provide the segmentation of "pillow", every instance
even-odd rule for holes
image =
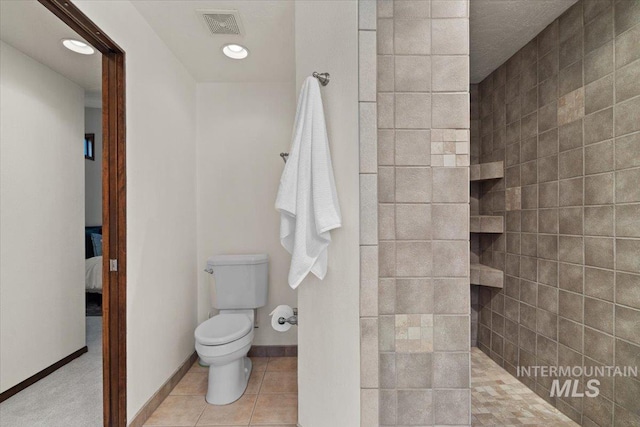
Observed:
[[[91,234],[91,238],[93,249],[93,255],[96,256],[102,256],[102,235],[93,233]]]

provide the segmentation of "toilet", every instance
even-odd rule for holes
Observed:
[[[206,402],[216,405],[226,405],[239,399],[245,391],[251,372],[251,361],[247,356],[254,337],[254,310],[266,304],[268,292],[268,256],[264,254],[252,255],[219,255],[208,258],[206,272],[210,273],[210,294],[212,307],[218,309],[219,313],[200,324],[195,331],[195,347],[201,363],[209,367]]]

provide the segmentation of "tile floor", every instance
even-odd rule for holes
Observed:
[[[253,364],[252,373],[245,394],[237,401],[229,405],[217,406],[207,404],[204,397],[206,393],[208,369],[200,366],[197,361],[146,422],[145,426],[252,426],[295,427],[297,422],[297,357],[273,357],[271,358],[252,358]]]
[[[271,358],[252,358],[254,368],[246,392],[242,398],[230,405],[216,406],[207,404],[204,398],[207,384],[207,369],[195,364],[147,421],[145,426],[219,426],[254,426],[295,427],[297,420],[297,357],[275,357]],[[477,348],[471,348],[472,372],[472,426],[498,426],[503,427],[527,425],[531,426],[578,427],[575,423],[545,401],[494,362]]]
[[[498,426],[502,427],[527,425],[534,426],[577,427],[578,425],[537,395],[517,379],[499,366],[477,347],[471,347],[472,426]]]

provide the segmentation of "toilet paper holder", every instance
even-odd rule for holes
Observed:
[[[297,308],[293,308],[293,315],[287,318],[281,317],[278,318],[278,323],[281,325],[288,323],[292,325],[296,325],[298,324],[297,315]]]

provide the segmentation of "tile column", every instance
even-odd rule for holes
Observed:
[[[382,0],[377,2],[377,176],[378,276],[377,289],[378,355],[363,356],[363,381],[379,381],[379,424],[383,426],[432,425],[470,425],[470,370],[469,347],[470,338],[469,263],[469,35],[468,0],[419,1]],[[363,346],[374,333],[363,326]],[[369,371],[373,365],[380,365],[378,374]]]
[[[359,103],[360,187],[360,317],[361,371],[361,427],[378,426],[379,379],[378,374],[378,225],[377,198],[377,119],[376,94],[376,0],[359,0]]]

